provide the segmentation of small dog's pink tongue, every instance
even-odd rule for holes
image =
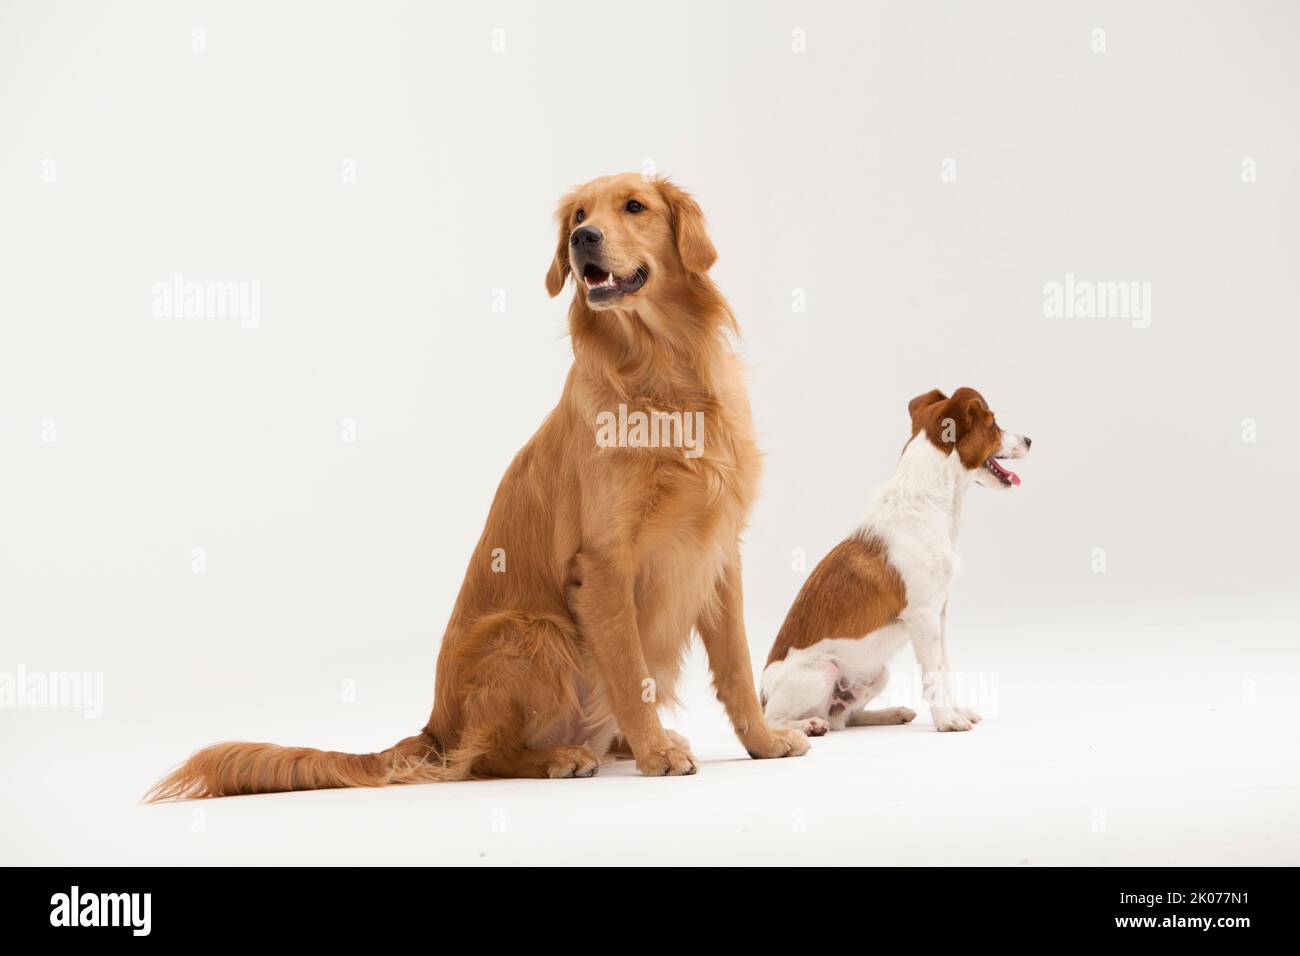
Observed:
[[[995,459],[989,459],[989,463],[999,474],[1003,476],[1014,486],[1019,486],[1021,483],[1019,476],[1014,472],[1008,469]]]

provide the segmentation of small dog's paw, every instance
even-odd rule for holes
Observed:
[[[889,708],[882,711],[886,723],[904,724],[909,723],[915,719],[917,715],[915,711],[907,707],[899,706],[900,707]]]
[[[670,744],[666,747],[658,748],[636,758],[637,767],[643,775],[654,776],[694,775],[698,770],[696,760],[688,749]]]
[[[936,730],[943,732],[955,732],[970,731],[973,726],[972,722],[955,710],[935,710],[932,714]]]
[[[823,736],[830,730],[830,726],[827,721],[819,717],[812,717],[803,721],[800,729],[806,736],[810,737]]]
[[[751,735],[744,742],[747,751],[752,758],[759,759],[781,758],[791,756],[800,756],[808,752],[810,746],[804,732],[797,730],[787,730],[768,727],[766,735]],[[824,721],[814,718],[809,721],[818,720],[828,731],[829,727]]]
[[[980,715],[973,711],[965,708],[957,708],[957,713],[972,724],[979,723],[982,719]]]
[[[546,768],[548,778],[558,778],[591,777],[597,773],[601,761],[594,752],[584,746],[562,746],[553,748],[553,756]]]

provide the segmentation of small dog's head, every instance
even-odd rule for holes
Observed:
[[[1020,477],[1000,464],[1000,460],[1021,458],[1028,454],[1032,441],[1026,436],[1002,429],[982,395],[974,388],[962,387],[949,397],[937,389],[916,397],[909,404],[913,437],[922,432],[935,447],[946,454],[957,453],[962,465],[977,484],[998,490],[1020,485]]]
[[[707,234],[701,209],[690,195],[663,179],[647,179],[634,172],[599,178],[572,191],[562,199],[557,210],[558,240],[555,256],[546,277],[547,292],[553,297],[561,292],[570,273],[576,277],[579,292],[591,309],[631,308],[636,300],[653,295],[657,285],[668,286],[709,270],[718,256]]]

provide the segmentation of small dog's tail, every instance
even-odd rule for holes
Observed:
[[[383,752],[362,755],[261,743],[221,743],[201,749],[153,786],[144,797],[145,803],[247,794],[348,787],[374,787],[392,784],[442,781],[462,779],[468,774],[459,761],[454,764],[442,758],[436,741],[426,732],[403,740]]]

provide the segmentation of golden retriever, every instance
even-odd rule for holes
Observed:
[[[575,291],[568,317],[575,358],[557,406],[513,461],[500,484],[449,622],[438,659],[433,713],[423,731],[379,753],[358,755],[253,743],[224,743],[200,750],[151,789],[148,800],[490,777],[588,777],[608,752],[630,755],[645,775],[695,774],[698,765],[685,740],[662,726],[657,707],[669,701],[693,629],[706,648],[716,690],[745,749],[756,759],[800,755],[809,747],[802,732],[769,726],[757,700],[743,620],[739,538],[756,491],[760,465],[745,388],[727,334],[737,330],[731,309],[707,273],[717,257],[695,199],[666,180],[625,174],[598,179],[568,193],[558,207],[558,240],[545,285],[552,298],[574,277]]]

